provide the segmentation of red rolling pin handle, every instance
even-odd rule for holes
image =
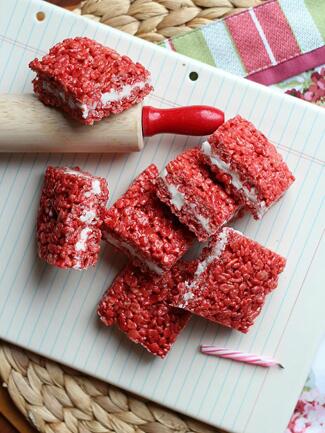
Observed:
[[[148,106],[143,107],[142,116],[142,120],[143,136],[152,136],[161,133],[169,133],[190,135],[199,136],[208,135],[214,132],[224,121],[224,114],[220,109],[208,106],[199,105],[195,106],[192,106],[168,109],[159,109],[154,107]]]

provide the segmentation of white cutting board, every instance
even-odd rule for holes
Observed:
[[[155,92],[146,102],[158,106],[169,106],[204,103],[221,107],[229,117],[239,113],[252,121],[276,143],[297,178],[293,186],[283,199],[269,211],[260,223],[248,217],[237,222],[236,227],[268,247],[287,257],[288,263],[277,290],[268,298],[262,314],[247,336],[194,318],[178,340],[166,360],[156,359],[129,341],[115,329],[108,329],[98,323],[95,312],[97,302],[123,262],[122,256],[106,248],[97,267],[85,272],[61,271],[43,264],[36,256],[34,227],[42,176],[47,165],[78,165],[109,180],[112,203],[124,191],[131,180],[152,161],[160,167],[185,147],[196,144],[198,139],[170,136],[151,138],[141,153],[126,156],[68,155],[0,155],[0,337],[86,372],[175,409],[234,432],[257,433],[282,433],[304,382],[318,342],[324,328],[324,266],[325,244],[321,239],[325,216],[321,204],[324,188],[323,168],[325,156],[325,111],[313,106],[191,60],[42,2],[26,0],[12,1],[0,0],[0,92],[31,92],[32,73],[26,68],[29,61],[45,52],[55,43],[69,36],[86,35],[112,47],[143,63],[151,71]],[[197,347],[203,342],[274,356],[286,369],[263,369],[200,355]],[[40,10],[45,12],[45,20],[39,23],[34,16]],[[187,77],[192,70],[200,75],[194,83]]]

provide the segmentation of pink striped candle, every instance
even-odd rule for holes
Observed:
[[[215,356],[223,358],[230,359],[234,361],[241,362],[264,367],[268,367],[277,366],[281,368],[284,368],[280,363],[271,358],[243,352],[233,350],[209,345],[201,345],[200,349],[203,354]]]

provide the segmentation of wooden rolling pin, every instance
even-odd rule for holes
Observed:
[[[56,109],[46,107],[33,94],[23,95],[0,95],[0,115],[2,120],[0,126],[0,152],[37,152],[66,153],[70,152],[89,153],[95,153],[128,152],[141,150],[143,146],[143,137],[163,133],[168,133],[192,135],[208,135],[224,122],[223,112],[213,107],[203,106],[194,106],[166,109],[159,109],[138,104],[120,114],[111,116],[96,123],[92,126],[86,126],[70,119],[67,115]]]

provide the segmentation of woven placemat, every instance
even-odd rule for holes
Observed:
[[[260,5],[264,0],[88,0],[83,2],[79,8],[76,8],[74,12],[83,15],[131,34],[155,43],[160,42],[167,38],[182,34],[189,31],[202,26],[229,15],[240,12],[250,7]]]
[[[89,377],[39,356],[0,341],[0,376],[12,399],[21,412],[40,432],[49,433],[194,433],[223,433],[219,430],[214,429],[189,418],[178,415],[159,406],[126,393],[108,384]]]
[[[40,432],[49,433],[221,433],[222,432],[154,404],[122,391],[108,384],[89,377],[39,356],[0,341],[0,376],[12,399],[18,408],[24,415]],[[229,15],[240,12],[245,9],[260,4],[264,0],[86,0],[74,12],[155,43],[160,42],[166,38],[181,34]]]

